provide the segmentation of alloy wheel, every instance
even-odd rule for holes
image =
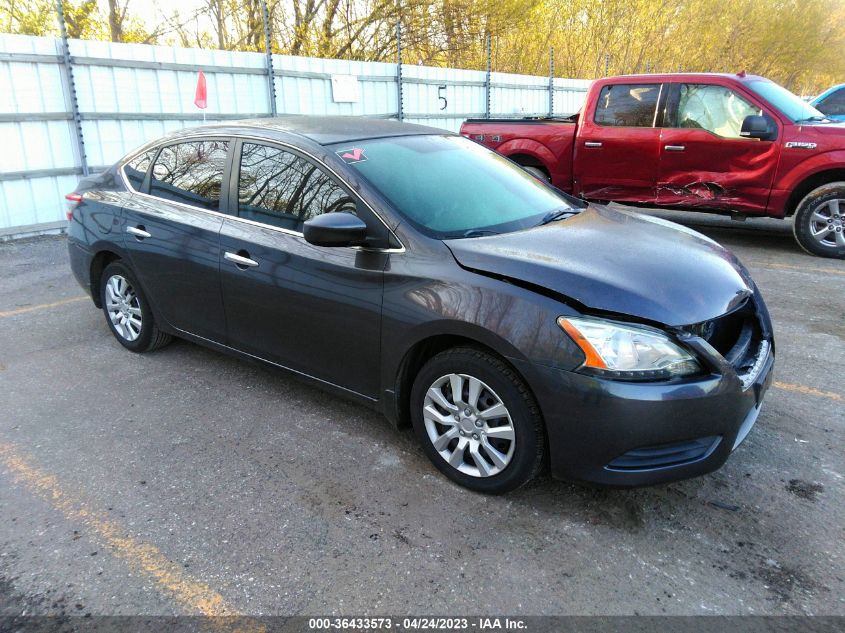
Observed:
[[[845,199],[834,199],[825,202],[817,207],[813,212],[810,218],[810,232],[813,238],[820,244],[827,247],[845,247]]]
[[[142,326],[142,313],[137,293],[133,287],[126,278],[120,275],[112,275],[105,284],[106,307],[109,318],[116,332],[126,341],[134,341],[139,337]]]
[[[501,473],[508,465],[513,457],[516,441],[514,426],[509,412],[502,400],[488,385],[473,376],[453,373],[438,378],[427,390],[423,404],[423,420],[427,434],[434,448],[447,463],[460,472],[475,477],[490,477]]]

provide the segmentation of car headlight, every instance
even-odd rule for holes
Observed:
[[[655,329],[618,323],[596,318],[582,317],[559,317],[558,324],[584,352],[586,359],[579,370],[606,377],[627,380],[657,380],[689,375],[701,372],[701,367],[694,357],[671,340],[669,336]]]

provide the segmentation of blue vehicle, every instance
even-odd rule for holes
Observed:
[[[830,88],[814,99],[809,103],[817,109],[831,119],[845,121],[845,84],[840,84]]]

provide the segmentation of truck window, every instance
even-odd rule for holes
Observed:
[[[821,111],[824,114],[833,116],[840,115],[845,115],[845,88],[842,88],[837,91],[832,93],[817,105],[817,109]]]
[[[762,111],[732,90],[722,86],[698,84],[681,84],[677,110],[674,120],[674,127],[702,129],[725,138],[739,139],[743,120],[750,115],[761,115]]]
[[[750,81],[746,81],[744,85],[754,92],[766,102],[794,122],[809,120],[823,120],[825,116],[814,107],[785,88],[767,79],[758,78]]]
[[[616,84],[603,87],[598,99],[594,120],[598,125],[620,127],[652,127],[654,123],[657,104],[660,92],[661,84]]]

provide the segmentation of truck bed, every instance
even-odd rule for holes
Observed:
[[[565,117],[538,117],[483,119],[469,119],[462,124],[460,134],[504,155],[524,166],[537,167],[546,174],[554,185],[565,191],[572,191],[572,158],[577,126],[578,114]]]
[[[466,120],[465,123],[505,123],[526,124],[549,123],[574,123],[577,121],[578,113],[552,117],[522,117],[516,118],[512,117],[490,118],[471,118]]]

